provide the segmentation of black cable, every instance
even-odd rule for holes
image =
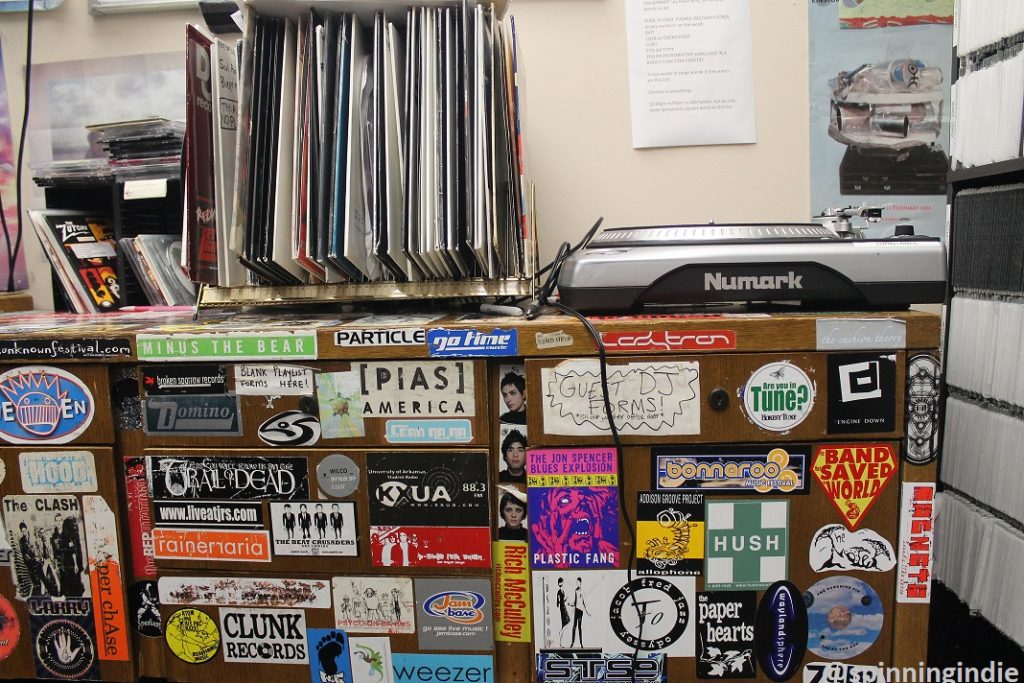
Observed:
[[[618,496],[620,513],[623,517],[631,543],[628,561],[626,565],[627,577],[627,591],[637,614],[638,624],[637,642],[632,656],[633,662],[630,679],[635,683],[636,660],[638,659],[644,621],[632,587],[632,567],[636,557],[636,534],[625,503],[626,493],[626,471],[624,464],[622,441],[612,413],[610,394],[608,385],[606,349],[600,334],[589,320],[580,313],[556,301],[549,301],[545,298],[540,300],[560,311],[576,318],[584,325],[597,347],[604,407],[615,449],[618,472]],[[555,279],[558,273],[556,268],[552,274]],[[568,243],[562,245],[567,247]]]
[[[0,224],[2,224],[7,249],[9,269],[7,287],[8,292],[14,292],[14,275],[17,258],[21,245],[22,236],[25,229],[22,208],[22,174],[24,153],[30,105],[34,8],[34,0],[30,0],[28,4],[24,104],[24,108],[18,148],[16,167],[16,203],[19,229],[12,249],[9,230],[3,211],[2,197],[0,200]]]

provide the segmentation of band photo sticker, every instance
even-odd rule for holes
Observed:
[[[526,466],[528,442],[526,426],[499,424],[499,442],[498,483],[526,485]]]
[[[13,556],[12,567],[17,599],[26,599],[33,596],[46,596],[54,598],[90,597],[91,593],[89,580],[83,519],[79,503],[75,496],[38,496],[16,495],[3,497],[4,518],[11,543]]]
[[[336,627],[350,633],[411,634],[416,632],[414,591],[412,579],[400,577],[391,578],[375,577],[346,576],[331,578]]]
[[[859,354],[829,354],[828,359],[828,434],[891,432],[896,429],[896,364],[897,357],[895,353],[863,353]]]
[[[528,506],[526,492],[509,485],[498,485],[497,490],[498,495],[497,508],[497,518],[498,522],[497,541],[518,542],[526,543],[529,539],[528,528]]]
[[[273,537],[273,554],[279,556],[358,556],[355,502],[308,501],[304,502],[278,502],[270,503],[271,528]]]
[[[499,378],[499,387],[498,418],[500,423],[522,426],[525,435],[527,394],[525,366],[521,364],[515,365],[500,365],[498,370]]]
[[[178,659],[191,664],[202,664],[212,659],[220,649],[221,641],[221,634],[216,621],[205,612],[194,608],[182,608],[171,614],[165,626],[164,639],[170,650]]]
[[[773,432],[787,432],[801,424],[809,415],[814,405],[815,393],[815,384],[804,370],[788,361],[780,361],[764,365],[754,371],[741,391],[741,397],[746,415],[754,424],[762,429]]]
[[[63,369],[47,366],[22,366],[0,373],[0,439],[15,444],[34,444],[41,443],[58,444],[70,442],[82,435],[91,425],[95,411],[94,399],[88,386],[76,376]]]
[[[477,578],[448,579],[416,578],[415,585],[417,610],[418,642],[421,650],[468,650],[489,651],[494,649],[492,594],[490,580]]]
[[[886,572],[892,570],[896,565],[896,554],[890,542],[871,529],[863,528],[856,531],[850,531],[842,524],[830,524],[820,528],[812,538],[809,554],[810,565],[814,571],[819,573],[831,571],[853,571]]]
[[[615,450],[610,448],[585,448],[581,449],[534,449],[529,452],[527,496],[530,514],[531,567],[536,568],[606,568],[619,566],[618,464]]]
[[[637,575],[680,575],[699,576],[704,572],[705,537],[704,498],[703,493],[664,492],[640,491],[637,495]]]

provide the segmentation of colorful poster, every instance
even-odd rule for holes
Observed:
[[[503,542],[494,542],[493,547],[494,569],[494,632],[496,641],[526,643],[532,641],[531,618],[531,589],[528,545],[523,543]]]
[[[700,576],[703,572],[705,524],[704,513],[704,495],[700,493],[662,492],[642,492],[637,493],[637,574],[642,575],[681,575]]]
[[[535,568],[603,568],[619,566],[619,550],[618,467],[615,450],[608,448],[583,449],[533,449],[528,454],[527,475],[530,530],[531,565]]]

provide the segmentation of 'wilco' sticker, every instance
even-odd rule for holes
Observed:
[[[104,339],[99,338],[91,339],[78,338],[66,339],[36,339],[0,340],[0,359],[9,360],[54,360],[77,359],[102,359],[120,357],[128,357],[132,356],[130,340],[126,338]]]
[[[704,498],[702,493],[662,492],[648,492],[642,491],[637,493],[637,567],[639,575],[684,575],[697,576],[702,573],[704,564]]]
[[[304,610],[260,609],[233,607],[220,607],[219,612],[220,618],[224,661],[270,664],[285,664],[308,665],[305,614]]]
[[[797,673],[806,653],[808,638],[808,616],[803,597],[795,585],[787,581],[778,581],[767,588],[757,609],[755,625],[755,648],[758,661],[764,674],[770,679],[779,683],[787,681]]]
[[[489,333],[471,329],[457,329],[435,328],[427,331],[427,343],[430,356],[444,358],[513,356],[518,355],[518,331],[514,328],[507,329],[495,328]]]
[[[357,490],[360,480],[360,470],[357,464],[346,455],[338,453],[332,453],[319,462],[316,469],[317,482],[321,492],[335,498],[346,498]]]
[[[415,584],[419,648],[423,650],[492,650],[494,646],[490,580],[464,578],[459,580],[439,579],[416,579]]]
[[[261,441],[273,446],[306,446],[315,444],[321,437],[321,428],[319,420],[314,416],[299,410],[287,410],[266,420],[258,429],[258,435]]]
[[[941,368],[936,358],[928,354],[921,354],[909,359],[907,366],[906,409],[906,431],[904,457],[910,464],[921,465],[928,464],[938,457],[939,425],[939,408],[941,396],[940,386]]]
[[[809,445],[788,444],[784,447],[762,446],[683,446],[653,448],[654,477],[658,490],[698,490],[704,493],[748,493],[752,491],[763,494],[783,494],[808,493],[806,466],[812,449]]]
[[[184,362],[202,360],[315,360],[317,356],[317,343],[316,330],[279,331],[253,333],[247,332],[166,334],[137,334],[138,359],[142,361],[157,361]]]
[[[812,538],[809,554],[809,562],[815,572],[858,570],[876,572],[885,572],[893,569],[896,563],[896,557],[892,545],[875,531],[865,528],[855,531],[849,531],[843,524],[832,524],[821,527]]]
[[[815,395],[815,385],[801,368],[785,361],[766,364],[752,374],[742,391],[743,404],[747,415],[754,424],[766,430],[776,432],[786,432],[797,426],[807,418],[813,406]]]
[[[25,493],[91,493],[97,491],[97,477],[93,453],[86,451],[55,451],[51,452],[23,452],[19,454],[22,488]]]
[[[895,415],[896,393],[896,354],[854,354],[830,355],[828,359],[828,432],[834,434],[893,432],[896,427]]]
[[[145,418],[144,431],[148,434],[168,434],[198,436],[238,436],[242,434],[241,416],[238,397],[234,395],[183,395],[174,397],[150,398],[145,403]]]
[[[89,680],[99,680],[99,674],[91,605],[89,600],[79,599],[69,599],[58,601],[39,598],[30,598],[28,604],[37,679]]]
[[[148,396],[212,394],[224,394],[226,390],[226,372],[224,366],[210,364],[173,366],[159,365],[143,365],[141,368],[143,388]]]
[[[897,470],[896,456],[891,446],[884,444],[837,444],[818,447],[812,467],[814,475],[833,503],[850,529],[854,530],[876,501]]]
[[[56,444],[69,442],[82,435],[92,422],[95,409],[93,397],[88,387],[79,379],[63,369],[46,366],[22,366],[0,374],[0,440],[18,444],[52,443]]]
[[[192,456],[147,456],[147,472],[150,491],[153,498],[173,499],[288,500],[309,498],[308,466],[306,457],[214,457]]]
[[[812,585],[804,595],[804,602],[807,606],[808,622],[807,648],[816,655],[832,660],[845,660],[863,653],[873,645],[882,630],[884,619],[883,605],[873,588],[862,580],[846,576],[824,578]]]
[[[755,620],[757,603],[756,592],[749,591],[697,592],[697,655],[696,659],[697,677],[703,679],[721,679],[754,678],[756,674],[754,647]]]

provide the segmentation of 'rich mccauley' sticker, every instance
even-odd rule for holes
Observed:
[[[755,371],[748,380],[742,392],[743,404],[747,415],[758,427],[775,432],[785,432],[795,427],[804,421],[810,413],[813,406],[815,395],[815,385],[801,368],[785,361],[766,364]]]
[[[0,374],[0,439],[16,444],[63,443],[72,441],[88,429],[94,414],[94,402],[90,390],[81,380],[64,370],[48,366],[23,366]]]

